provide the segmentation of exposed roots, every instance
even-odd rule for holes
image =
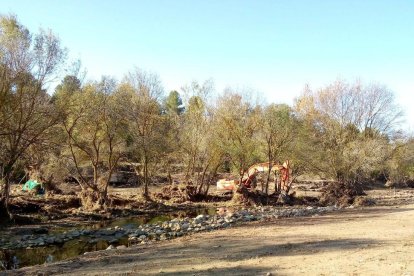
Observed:
[[[278,197],[274,195],[267,195],[267,194],[257,190],[250,190],[243,186],[240,186],[234,193],[232,200],[233,205],[234,204],[241,204],[246,206],[267,205],[276,205],[278,202]]]
[[[107,204],[108,199],[100,195],[100,193],[96,191],[88,190],[82,190],[80,194],[81,204],[84,209],[89,210],[98,210],[105,209]]]
[[[323,205],[332,205],[347,206],[353,204],[357,196],[362,196],[366,195],[362,187],[362,184],[354,182],[334,182],[325,187],[322,190],[322,194],[320,198],[320,203]]]
[[[170,201],[174,203],[182,203],[188,201],[197,201],[198,195],[196,186],[190,185],[178,184],[180,185],[167,185],[162,188],[161,192],[155,194],[155,197],[159,199],[166,200]]]

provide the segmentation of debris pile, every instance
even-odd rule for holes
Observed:
[[[322,193],[320,199],[320,203],[323,205],[332,205],[347,206],[353,204],[357,196],[365,196],[366,194],[362,188],[362,184],[355,182],[332,182],[327,186],[322,189]]]
[[[158,193],[154,196],[159,199],[166,200],[170,201],[174,203],[182,203],[188,201],[194,201],[194,200],[197,196],[197,187],[192,185],[188,185],[182,184],[177,185],[173,184],[174,185],[167,185],[162,188],[161,192]]]

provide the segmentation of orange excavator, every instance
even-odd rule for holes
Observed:
[[[275,173],[279,172],[279,180],[276,189],[279,191],[283,191],[288,192],[290,187],[289,178],[290,180],[290,171],[289,162],[287,159],[283,164],[271,163],[275,165],[269,166],[269,162],[255,164],[249,167],[247,171],[244,172],[241,182],[241,185],[249,189],[251,189],[254,182],[258,173],[263,172],[268,172],[270,166],[270,171]],[[238,180],[220,179],[217,183],[217,191],[224,191],[233,190],[239,186],[241,181]]]

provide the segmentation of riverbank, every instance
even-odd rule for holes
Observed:
[[[39,264],[46,262],[58,261],[69,257],[73,257],[93,251],[105,249],[117,249],[131,246],[137,244],[150,244],[157,241],[168,240],[199,232],[211,231],[231,227],[242,223],[254,221],[265,221],[277,218],[312,216],[317,216],[340,209],[334,206],[322,207],[268,207],[245,208],[238,210],[230,208],[220,208],[217,213],[215,209],[211,210],[205,209],[199,211],[205,213],[192,217],[176,218],[168,220],[168,217],[157,217],[148,223],[140,223],[131,219],[112,227],[102,227],[97,229],[89,228],[77,228],[67,231],[57,231],[51,232],[46,228],[36,228],[36,235],[13,235],[8,238],[4,237],[0,239],[0,247],[3,253],[9,256],[8,260],[3,260],[3,265],[11,268]]]
[[[67,261],[10,271],[7,275],[52,275],[56,274],[79,275],[152,275],[156,274],[171,275],[281,275],[318,275],[322,274],[335,275],[371,275],[375,274],[390,275],[410,275],[414,273],[413,243],[414,233],[414,205],[350,208],[320,216],[284,218],[276,218],[266,221],[259,221],[210,232],[203,232],[175,239],[149,244],[141,244],[126,248],[93,252]]]
[[[115,217],[111,220],[95,221],[73,221],[66,219],[48,222],[44,224],[11,227],[1,232],[0,242],[1,260],[6,264],[8,269],[15,267],[21,267],[63,260],[99,250],[112,249],[120,249],[137,245],[149,245],[162,241],[176,239],[191,234],[235,227],[248,222],[282,220],[286,218],[316,217],[343,209],[335,206],[271,206],[244,208],[224,207],[218,208],[216,203],[209,204],[205,203],[200,205],[189,205],[165,206],[169,213],[158,213],[157,209],[151,210],[147,214],[136,216]],[[414,193],[411,189],[399,190],[389,190],[382,189],[368,191],[369,197],[362,197],[363,201],[357,200],[356,202],[367,203],[366,198],[371,199],[367,202],[385,206],[392,206],[413,203]],[[358,208],[357,204],[346,209]]]

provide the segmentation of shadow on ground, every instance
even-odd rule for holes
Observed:
[[[76,262],[71,261],[63,263],[57,263],[47,268],[31,269],[30,274],[37,274],[37,272],[44,271],[44,275],[63,274],[73,274],[94,273],[112,271],[133,275],[137,273],[141,275],[151,274],[157,272],[163,275],[256,275],[268,271],[269,267],[250,268],[246,266],[237,266],[236,262],[272,256],[305,255],[324,251],[347,250],[369,246],[375,246],[375,240],[351,239],[323,240],[310,242],[282,243],[267,240],[257,241],[252,238],[247,240],[243,239],[232,239],[230,243],[227,237],[213,240],[204,239],[200,241],[194,240],[188,242],[184,242],[172,247],[171,245],[159,245],[152,248],[148,247],[144,250],[140,247],[117,251],[115,256],[104,252],[100,253],[101,258],[97,259],[95,254],[81,258],[75,258]],[[174,272],[163,271],[159,269],[165,262],[174,264]],[[214,262],[228,262],[229,268],[214,268]],[[11,272],[6,275],[25,275],[25,269],[19,271]],[[204,264],[213,264],[207,269],[191,269]],[[303,239],[313,240],[315,237],[299,237]]]
[[[329,239],[323,236],[302,235],[298,236],[291,235],[287,237],[282,233],[287,233],[297,225],[329,224],[349,220],[365,220],[369,222],[373,217],[395,212],[410,211],[414,209],[393,209],[372,208],[365,210],[346,210],[336,214],[316,217],[281,219],[270,222],[259,222],[235,227],[231,230],[223,230],[214,232],[197,234],[170,241],[148,245],[142,245],[122,250],[96,252],[64,262],[49,265],[24,268],[4,275],[48,275],[61,274],[82,275],[86,274],[99,275],[117,274],[122,275],[145,275],[162,273],[162,275],[252,275],[265,274],[271,270],[277,268],[262,265],[257,263],[250,267],[249,263],[257,259],[275,256],[292,256],[317,254],[322,252],[343,251],[380,246],[380,242],[374,239],[345,238]]]

